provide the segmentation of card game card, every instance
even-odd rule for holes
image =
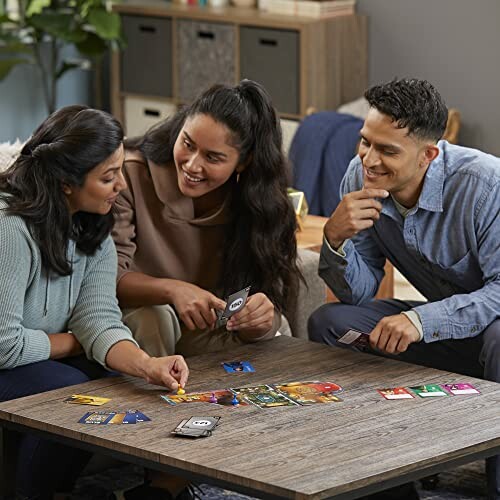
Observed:
[[[354,347],[369,347],[369,333],[361,332],[356,330],[350,329],[344,335],[337,339],[338,342],[346,345],[350,345]]]
[[[189,393],[182,395],[162,395],[161,397],[164,401],[173,406],[183,403],[194,403],[198,402],[211,403],[215,403],[224,406],[236,406],[232,404],[234,394],[231,390],[225,389],[227,390],[218,390],[200,393]],[[240,397],[237,397],[239,406],[247,406],[249,404]]]
[[[220,417],[216,416],[195,416],[182,420],[171,433],[179,436],[194,437],[206,437],[211,436],[213,430],[219,424]]]
[[[389,388],[377,389],[377,392],[382,395],[385,399],[391,400],[402,399],[413,399],[414,397],[408,390],[403,387],[397,387],[393,388]]]
[[[302,382],[298,381],[281,384],[276,384],[272,386],[292,400],[301,405],[309,405],[323,403],[340,402],[343,400],[333,393],[342,391],[342,388],[338,385],[330,382],[310,381],[306,381]]]
[[[260,386],[236,388],[230,389],[238,396],[260,408],[267,408],[289,406],[300,406],[294,401],[293,401],[269,385],[260,385]]]
[[[106,425],[115,415],[115,412],[88,412],[77,422],[84,424]]]
[[[249,361],[232,361],[230,362],[226,362],[222,363],[224,370],[229,373],[246,372],[255,372],[255,370]]]
[[[74,403],[75,404],[89,405],[100,406],[112,400],[110,399],[101,397],[86,395],[75,394],[65,399],[64,402]]]
[[[428,385],[409,387],[409,389],[419,396],[424,398],[427,397],[433,397],[450,396],[447,392],[443,390],[441,386],[437,384],[426,384]]]
[[[251,287],[249,286],[241,290],[230,295],[226,300],[226,307],[224,311],[220,313],[219,320],[226,320],[243,308],[246,303],[247,298]]]
[[[454,395],[480,394],[480,391],[471,384],[467,383],[456,383],[454,384],[442,384],[441,386],[447,391]]]

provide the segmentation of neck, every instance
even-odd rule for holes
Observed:
[[[208,193],[198,198],[193,198],[194,214],[196,218],[204,216],[208,216],[211,214],[216,212],[221,206],[226,198],[229,188],[227,181],[226,183],[215,190]]]

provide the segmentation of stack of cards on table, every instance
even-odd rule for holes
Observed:
[[[66,402],[76,404],[91,405],[96,406],[100,406],[112,400],[110,399],[101,397],[86,395],[75,394],[75,395],[70,396],[64,400]]]
[[[480,391],[471,384],[467,383],[457,383],[453,384],[429,384],[420,386],[387,388],[376,390],[386,399],[392,400],[397,399],[411,399],[415,397],[414,394],[422,398],[439,397],[455,395],[480,394]]]
[[[192,437],[206,437],[211,436],[213,430],[218,424],[220,417],[216,416],[200,416],[202,417],[193,416],[188,419],[182,420],[171,433],[179,436]]]
[[[322,403],[338,402],[342,401],[335,393],[341,392],[342,388],[337,384],[331,382],[311,381],[301,381],[270,385],[264,384],[257,386],[234,388],[201,393],[193,393],[182,395],[164,395],[160,396],[169,404],[174,405],[181,403],[208,402],[229,406],[234,405],[234,396],[240,406],[251,404],[260,408],[268,408],[288,406],[301,406]]]
[[[136,410],[129,410],[127,411],[101,411],[87,412],[79,421],[79,423],[86,424],[108,425],[109,424],[133,424],[150,421],[151,419],[141,412]]]
[[[229,362],[223,362],[222,365],[225,371],[229,373],[248,372],[255,372],[255,370],[249,361],[231,361]]]

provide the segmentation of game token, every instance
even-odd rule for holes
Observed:
[[[235,406],[239,404],[239,402],[236,395],[235,393],[231,402],[231,404]]]
[[[216,397],[214,392],[212,392],[209,400],[210,403],[217,403],[218,401]]]
[[[180,386],[179,386],[177,391],[177,395],[183,395],[185,394],[185,390]]]

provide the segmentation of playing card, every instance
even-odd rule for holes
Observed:
[[[447,392],[442,389],[442,387],[437,384],[426,384],[428,385],[409,387],[409,389],[419,396],[424,398],[427,397],[433,397],[450,396]]]
[[[304,382],[291,382],[273,385],[275,389],[284,394],[290,399],[301,405],[309,405],[321,403],[340,402],[343,400],[333,393],[342,391],[342,388],[338,385],[333,383],[316,381],[306,381]]]
[[[369,344],[368,339],[369,341],[369,333],[361,332],[356,330],[350,329],[344,335],[337,339],[338,342],[343,344],[350,345],[354,347],[367,347]]]
[[[401,399],[413,399],[414,397],[410,392],[403,387],[396,387],[394,388],[389,388],[377,389],[377,393],[378,392],[386,399],[390,400]]]
[[[164,401],[173,406],[183,403],[197,403],[201,402],[206,403],[216,403],[225,406],[233,406],[232,402],[234,394],[231,390],[225,389],[227,390],[218,390],[200,393],[189,393],[182,395],[162,395],[161,397]],[[249,404],[238,397],[239,405],[246,406]],[[213,401],[214,398],[217,401]]]
[[[299,405],[272,387],[267,385],[260,385],[260,386],[236,388],[231,389],[237,396],[241,396],[245,400],[260,408],[267,408],[287,406],[297,406]]]
[[[67,402],[75,404],[89,405],[100,406],[112,400],[110,399],[101,397],[86,395],[75,394],[65,399],[64,402]]]
[[[255,370],[249,361],[232,361],[230,362],[226,362],[222,363],[224,370],[229,373],[246,372],[255,372]]]
[[[456,383],[454,384],[442,384],[441,386],[447,391],[454,395],[480,394],[480,391],[471,384],[467,383]]]
[[[251,287],[249,286],[241,290],[230,295],[226,300],[226,307],[224,311],[220,314],[219,319],[229,319],[233,315],[243,308],[245,304]]]
[[[79,423],[88,424],[105,425],[109,423],[110,420],[115,416],[115,412],[88,412],[78,421]]]

